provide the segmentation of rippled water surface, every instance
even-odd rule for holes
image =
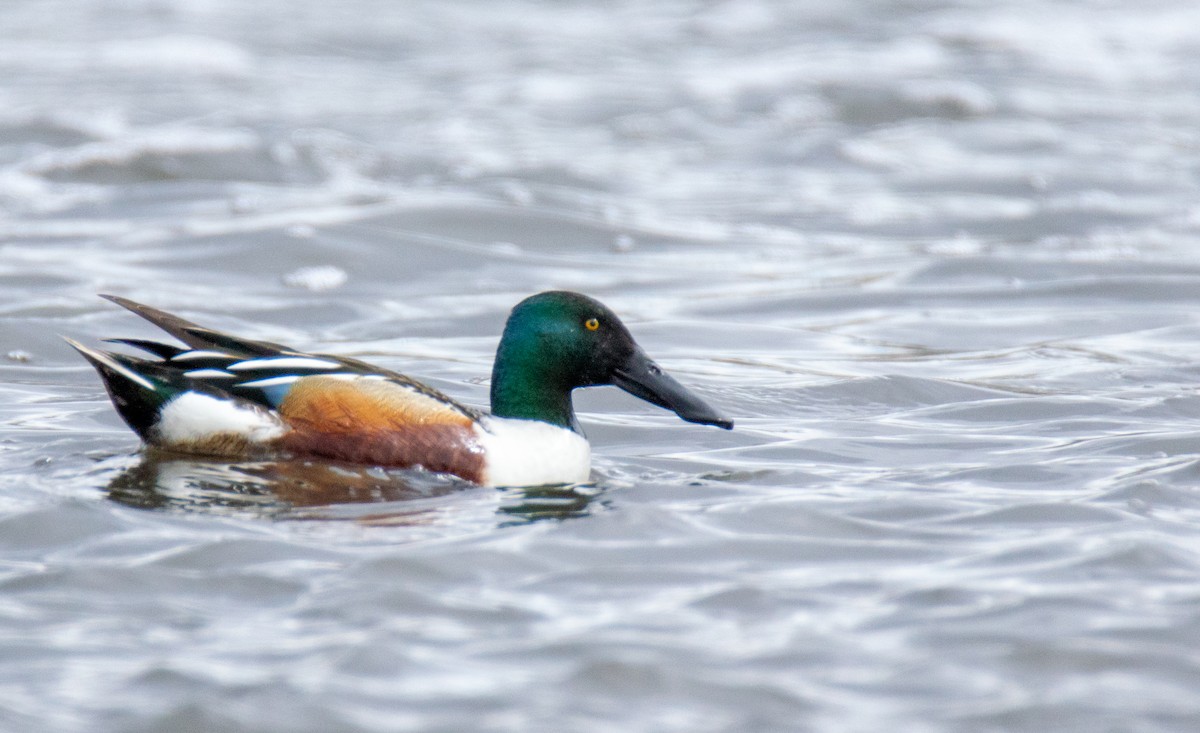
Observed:
[[[1183,0],[1142,3],[950,0],[923,2],[301,2],[29,0],[0,8],[0,729],[7,731],[765,731],[1192,731],[1200,729],[1200,225],[1200,5]],[[577,396],[594,452],[594,484],[570,489],[486,490],[411,472],[288,463],[225,463],[140,453],[90,370],[58,337],[151,336],[152,329],[94,294],[119,293],[243,335],[360,357],[412,374],[472,404],[485,405],[492,353],[507,310],[523,296],[549,287],[585,290],[619,311],[650,354],[738,421],[733,433],[688,424],[610,388]]]

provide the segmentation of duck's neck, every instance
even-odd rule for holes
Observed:
[[[572,388],[554,368],[553,363],[529,352],[506,348],[502,342],[493,367],[490,394],[492,414],[497,417],[536,420],[577,432],[581,432],[573,410],[571,395]]]

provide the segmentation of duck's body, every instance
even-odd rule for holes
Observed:
[[[576,432],[537,421],[501,418],[464,412],[442,394],[416,391],[380,375],[333,374],[296,378],[286,396],[275,409],[202,391],[186,390],[166,403],[146,438],[149,443],[176,451],[233,457],[268,453],[317,457],[367,465],[405,467],[419,465],[431,471],[450,473],[480,485],[533,485],[582,482],[588,479],[591,449],[586,439]]]
[[[156,361],[94,350],[71,342],[98,370],[120,415],[149,444],[184,452],[230,457],[277,455],[309,456],[389,467],[419,466],[485,485],[537,485],[586,482],[590,471],[590,445],[579,431],[569,396],[574,387],[613,383],[640,397],[676,411],[685,420],[732,427],[644,356],[615,315],[599,303],[579,294],[555,292],[530,297],[514,308],[502,338],[493,373],[491,415],[472,409],[414,379],[352,359],[303,353],[275,344],[244,339],[204,328],[164,312],[120,298],[105,295],[183,341],[189,349],[141,340],[119,340],[158,356]]]

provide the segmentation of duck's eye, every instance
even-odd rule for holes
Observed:
[[[587,320],[584,325],[590,331],[595,331],[599,329],[600,324],[597,318],[594,317]]]

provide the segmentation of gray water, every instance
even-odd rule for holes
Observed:
[[[1200,11],[1196,2],[1008,1],[335,2],[29,0],[0,7],[0,730],[68,732],[165,731],[822,731],[1196,731],[1200,726]],[[692,425],[608,387],[576,398],[595,454],[593,486],[525,491],[481,489],[418,473],[283,463],[227,463],[145,455],[109,405],[94,373],[58,337],[152,336],[152,329],[94,294],[116,292],[246,336],[363,358],[414,375],[472,404],[485,405],[492,352],[508,309],[525,295],[548,288],[581,289],[613,306],[662,365],[738,421],[732,433]]]

